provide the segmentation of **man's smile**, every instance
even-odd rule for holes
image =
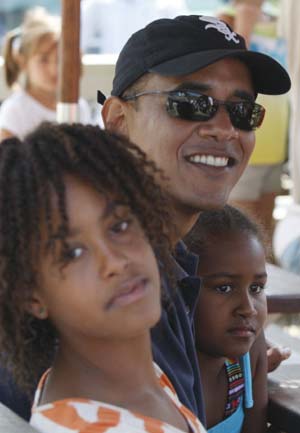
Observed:
[[[202,154],[198,153],[200,154],[196,154],[189,156],[188,155],[185,159],[189,162],[195,164],[201,164],[216,167],[223,167],[232,166],[233,164],[233,159],[225,156],[221,157],[208,154]]]

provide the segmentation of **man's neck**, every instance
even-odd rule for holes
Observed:
[[[172,235],[172,245],[175,245],[188,234],[196,222],[201,212],[197,212],[188,210],[184,210],[178,207],[173,207],[171,214],[174,225],[174,232]]]

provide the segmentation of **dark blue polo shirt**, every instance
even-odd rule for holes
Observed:
[[[198,361],[195,346],[193,323],[193,316],[200,288],[200,279],[194,276],[197,270],[198,258],[197,256],[188,252],[184,244],[181,242],[177,245],[176,252],[176,262],[174,258],[175,275],[178,288],[164,287],[170,299],[170,306],[163,309],[161,320],[151,331],[153,355],[155,361],[167,375],[175,389],[181,402],[197,415],[205,426],[205,414]]]
[[[187,252],[183,243],[179,243],[176,252],[176,262],[174,258],[175,275],[178,284],[178,288],[165,287],[165,291],[170,300],[170,305],[163,309],[161,320],[151,332],[152,340],[153,354],[155,361],[167,375],[176,390],[180,401],[199,417],[205,425],[205,416],[198,363],[195,348],[192,320],[200,285],[200,279],[188,275],[195,275],[198,261],[196,256]],[[0,401],[22,417],[28,420],[30,416],[31,403],[27,397],[17,389],[13,381],[6,371],[0,368]]]
[[[29,420],[31,413],[31,403],[27,395],[22,392],[18,388],[15,384],[11,376],[4,369],[0,368],[0,402],[8,407],[24,419]]]

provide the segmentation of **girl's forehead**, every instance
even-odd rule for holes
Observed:
[[[234,268],[243,263],[255,262],[260,263],[260,262],[265,263],[265,249],[259,238],[252,233],[245,231],[239,231],[241,232],[222,233],[216,235],[212,235],[208,237],[203,245],[201,254],[200,255],[199,267],[200,271],[205,269],[208,270],[215,269],[219,267],[225,268],[229,266]]]
[[[98,230],[102,227],[106,227],[111,218],[126,218],[133,213],[128,205],[116,195],[106,191],[102,192],[90,184],[72,176],[67,176],[64,181],[65,192],[62,199],[55,190],[50,193],[50,208],[45,206],[46,202],[42,203],[41,215],[40,234],[44,245],[49,244],[49,241],[64,239],[75,233],[90,231],[94,229]]]
[[[34,49],[32,53],[32,55],[48,55],[52,53],[53,51],[58,50],[58,38],[55,37],[55,35],[50,35],[50,34],[42,37],[38,40]]]
[[[205,234],[206,241],[204,242],[212,249],[216,249],[220,247],[228,247],[229,245],[233,246],[238,244],[242,244],[249,245],[254,238],[257,242],[261,243],[257,236],[253,233],[247,230],[236,228],[225,230],[227,229],[222,230],[218,230],[217,232],[209,232]]]
[[[77,214],[82,207],[85,208],[86,213],[88,209],[92,211],[101,213],[104,212],[112,213],[121,207],[125,207],[129,208],[126,199],[119,194],[104,186],[92,184],[88,181],[73,175],[64,175],[62,180],[65,188],[64,197],[64,205],[66,213],[73,217]],[[55,213],[59,210],[59,198],[57,192],[52,193],[51,199],[52,207]]]
[[[50,231],[55,233],[60,230],[62,224],[66,224],[67,231],[79,225],[84,226],[91,225],[93,221],[105,221],[112,216],[122,216],[135,213],[123,197],[107,189],[102,189],[74,175],[64,174],[61,178],[62,190],[60,186],[60,192],[54,188],[48,188],[48,198],[43,196],[40,200],[40,216],[43,235],[41,236],[45,239],[54,233],[49,233],[49,228],[51,227]]]

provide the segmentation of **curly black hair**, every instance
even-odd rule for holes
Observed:
[[[201,256],[205,255],[206,246],[208,242],[215,242],[217,245],[219,236],[225,233],[233,234],[236,233],[246,233],[255,238],[261,243],[267,253],[264,231],[258,222],[242,211],[230,205],[226,205],[225,207],[219,210],[213,210],[203,211],[198,218],[195,224],[191,230],[186,236],[184,240],[189,250],[198,255],[201,261]]]
[[[69,221],[66,209],[65,186],[65,175],[69,174],[83,180],[96,189],[101,194],[114,194],[117,200],[128,206],[140,223],[153,249],[157,255],[160,267],[164,266],[164,271],[171,269],[170,260],[171,246],[170,242],[168,204],[159,187],[154,180],[159,173],[154,164],[146,159],[145,154],[137,147],[118,135],[104,131],[96,126],[85,126],[78,124],[59,124],[44,123],[22,141],[14,137],[3,141],[0,150],[0,342],[1,352],[0,359],[3,365],[12,372],[17,383],[25,390],[31,394],[41,373],[51,365],[57,343],[57,334],[48,320],[39,320],[27,312],[25,306],[31,295],[33,288],[37,287],[37,259],[41,246],[41,223],[46,224],[48,239],[56,238],[63,246],[69,230]],[[55,195],[60,218],[59,228],[54,227],[52,203]]]

